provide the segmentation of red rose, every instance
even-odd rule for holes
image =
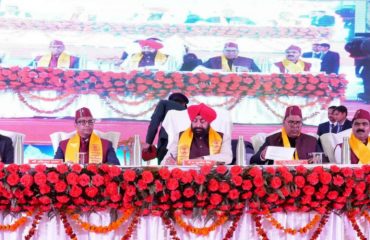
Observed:
[[[294,179],[294,181],[298,188],[303,188],[305,184],[305,178],[302,176],[295,176]]]
[[[215,179],[211,179],[208,183],[208,190],[212,192],[214,192],[218,190],[219,188],[219,184],[217,180]]]
[[[100,165],[99,169],[104,172],[107,173],[108,173],[110,169],[110,165],[106,164],[101,164],[103,165]]]
[[[154,183],[155,185],[155,190],[157,193],[162,191],[163,189],[163,185],[157,178]]]
[[[183,195],[187,198],[192,198],[190,197],[194,196],[195,193],[193,189],[194,188],[188,187],[184,190]]]
[[[9,174],[7,178],[7,182],[10,186],[14,186],[18,184],[20,179],[18,175],[19,174],[14,173],[10,173],[12,174]]]
[[[326,172],[322,172],[320,175],[320,182],[323,184],[328,184],[330,183],[332,179],[332,175],[330,173]]]
[[[258,176],[254,178],[253,181],[254,185],[257,187],[262,187],[264,184],[264,180],[262,176]]]
[[[29,172],[31,168],[30,165],[26,164],[23,164],[19,166],[19,170],[21,173],[25,173]]]
[[[79,174],[78,180],[78,184],[83,187],[87,186],[88,184],[89,186],[90,181],[90,177],[86,174],[85,173],[80,175]]]
[[[288,188],[285,186],[283,186],[280,190],[284,197],[285,195],[285,197],[288,196],[289,196],[290,192]]]
[[[276,172],[275,168],[271,167],[266,167],[265,170],[266,172],[272,175],[275,175],[275,171]]]
[[[50,198],[46,196],[43,196],[38,199],[40,202],[41,203],[44,205],[49,205],[51,203],[51,199]]]
[[[298,174],[302,174],[302,175],[306,174],[307,170],[307,168],[302,165],[298,165],[300,166],[296,166],[295,169],[296,170]]]
[[[137,183],[137,185],[138,189],[142,191],[142,190],[146,190],[148,187],[147,183],[145,183],[143,179],[139,179]]]
[[[227,193],[230,189],[230,185],[226,182],[221,182],[219,185],[219,191],[222,193]]]
[[[92,178],[92,184],[97,187],[98,187],[104,184],[104,177],[100,175],[94,175]]]
[[[47,180],[51,183],[55,183],[59,181],[59,174],[53,171],[51,173],[50,171],[47,175]]]
[[[344,180],[342,176],[338,175],[337,175],[333,177],[333,184],[337,186],[342,186],[344,184]]]
[[[194,180],[197,184],[202,185],[205,181],[206,180],[204,175],[198,174],[194,176]]]
[[[136,188],[134,186],[130,185],[129,184],[126,188],[126,189],[125,193],[129,196],[135,196],[136,194]]]
[[[41,172],[37,172],[34,176],[34,181],[37,185],[41,185],[46,184],[47,180],[47,178],[45,174]]]
[[[67,184],[63,181],[59,181],[54,185],[54,190],[55,188],[56,192],[61,193],[65,191],[67,187]]]
[[[282,170],[281,175],[286,183],[289,183],[293,181],[293,175],[288,171],[283,171]]]
[[[331,164],[330,169],[333,173],[337,173],[340,172],[341,168],[340,168],[336,165],[332,165]]]
[[[230,169],[230,174],[233,176],[241,174],[243,170],[240,166],[232,166]]]
[[[356,182],[351,178],[347,178],[346,181],[346,186],[349,187],[353,188],[355,186]]]
[[[206,200],[208,197],[208,193],[204,192],[202,193],[200,193],[196,195],[196,198],[200,201]]]
[[[362,168],[356,168],[353,170],[354,176],[358,179],[363,179],[364,177],[364,172]]]
[[[329,189],[328,185],[323,185],[323,186],[319,188],[319,192],[323,194],[326,194],[327,193]]]
[[[45,194],[44,195],[49,193],[51,189],[47,184],[44,184],[39,186],[39,190],[41,194]]]
[[[171,175],[172,177],[176,179],[181,179],[182,175],[183,175],[183,171],[182,170],[178,168],[174,168],[173,170],[172,168]]]
[[[9,164],[6,169],[7,171],[11,173],[15,173],[18,172],[19,168],[20,167],[16,164]]]
[[[122,196],[119,194],[116,193],[110,196],[111,201],[116,203],[117,202],[122,200]]]
[[[352,169],[348,167],[343,167],[345,168],[341,168],[341,171],[345,178],[346,177],[351,177],[353,173]]]
[[[179,190],[174,190],[176,191],[171,191],[170,198],[172,202],[175,202],[181,198],[181,194]]]
[[[364,193],[364,192],[366,188],[366,184],[365,182],[361,182],[357,184],[356,184],[354,188],[355,191],[357,195],[359,195],[363,193]]]
[[[224,165],[220,165],[216,167],[216,172],[222,175],[223,175],[227,172],[228,168]]]
[[[61,174],[63,174],[69,171],[68,166],[64,164],[58,164],[56,168],[57,171]]]
[[[242,189],[245,190],[250,190],[253,186],[251,181],[249,180],[244,180],[242,185]]]
[[[79,178],[77,173],[73,172],[69,173],[66,177],[67,183],[71,185],[76,185],[78,182],[78,178]],[[36,180],[36,175],[35,177],[35,182]]]
[[[259,187],[255,189],[254,192],[257,196],[261,198],[266,195],[266,192],[264,188],[263,187]]]
[[[282,183],[281,184],[281,180],[280,178],[275,176],[275,177],[272,178],[270,184],[272,188],[276,189],[280,188],[280,187]]]
[[[117,194],[118,190],[118,186],[117,183],[113,182],[111,182],[107,184],[105,191],[110,195],[112,195]]]
[[[167,180],[170,176],[171,174],[169,170],[167,169],[169,168],[160,168],[158,172],[161,177],[163,180]]]
[[[293,191],[291,191],[290,196],[292,196],[294,198],[298,197],[300,195],[301,191],[300,189],[296,189]]]
[[[309,185],[305,185],[307,186],[304,186],[303,191],[306,195],[313,195],[315,192],[315,188]]]
[[[312,173],[307,176],[307,181],[312,185],[316,185],[319,181],[319,177],[317,173]]]
[[[95,174],[99,173],[98,172],[98,168],[96,164],[90,164],[86,166],[86,169],[91,172]]]
[[[279,198],[278,194],[274,193],[270,194],[269,194],[267,198],[267,202],[272,203],[276,202]]]
[[[229,199],[234,200],[239,198],[240,192],[236,189],[231,189],[233,190],[229,191],[228,196]]]
[[[123,173],[123,179],[128,182],[133,182],[135,180],[136,176],[136,172],[134,170],[128,169]]]
[[[82,166],[79,164],[73,164],[71,168],[72,171],[78,173],[80,173],[82,169]]]
[[[30,187],[33,183],[33,176],[29,174],[26,174],[22,176],[20,180],[20,183],[25,187]]]
[[[184,207],[187,208],[193,208],[194,205],[192,201],[185,201],[184,203]]]
[[[121,173],[121,168],[118,167],[113,165],[113,166],[110,167],[108,172],[109,176],[113,178],[114,177],[116,177],[120,175]]]
[[[304,195],[301,199],[301,204],[306,204],[306,205],[310,204],[312,200],[311,195]]]
[[[313,168],[312,171],[319,174],[323,172],[324,172],[324,168],[321,166],[317,166]]]
[[[187,183],[191,183],[193,181],[193,177],[192,173],[189,172],[189,171],[185,171],[187,172],[184,172],[181,178],[181,182],[186,184]]]
[[[338,192],[336,191],[329,191],[327,195],[328,199],[333,200],[335,200],[338,196]]]
[[[222,200],[222,196],[220,194],[214,193],[212,195],[211,193],[210,199],[210,203],[215,206],[219,205],[220,204]]]
[[[212,166],[208,165],[205,165],[201,167],[200,172],[201,174],[205,175],[205,176],[209,174],[212,169]]]
[[[334,203],[333,205],[334,209],[340,210],[344,208],[343,207],[346,205],[343,203]]]
[[[166,187],[170,190],[176,190],[178,188],[179,184],[177,179],[171,178],[166,182]]]
[[[154,178],[152,172],[146,170],[142,172],[142,178],[144,182],[148,184],[152,182],[153,182]]]
[[[236,186],[241,186],[243,182],[243,178],[241,176],[235,175],[237,176],[232,176],[231,179],[232,183]]]
[[[70,196],[75,197],[75,198],[80,196],[82,192],[82,189],[76,185],[73,185],[70,190],[69,192]]]

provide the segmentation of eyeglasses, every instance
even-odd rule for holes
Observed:
[[[302,125],[302,121],[294,121],[290,120],[286,122],[291,126],[298,126]]]
[[[90,120],[79,120],[77,121],[77,125],[83,126],[88,125],[92,125],[94,124],[96,120],[94,119]]]

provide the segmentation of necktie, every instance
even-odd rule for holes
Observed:
[[[342,128],[342,125],[338,125],[338,129],[337,133],[341,132]]]
[[[333,122],[331,125],[330,123],[330,131],[328,132],[332,132],[334,127],[334,126]]]

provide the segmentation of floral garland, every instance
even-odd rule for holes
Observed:
[[[239,101],[242,98],[239,96],[234,96],[232,97],[227,100],[225,100],[225,102],[218,104],[208,104],[209,106],[214,107],[223,107],[229,105],[230,103],[232,107],[230,108],[229,106],[228,109],[230,110],[236,105],[235,103]],[[202,103],[194,97],[191,97],[191,101],[193,101],[197,104]]]
[[[79,97],[77,94],[75,95],[62,106],[53,110],[43,110],[35,107],[30,104],[21,93],[22,92],[17,92],[17,95],[20,101],[26,105],[29,108],[34,111],[38,113],[51,114],[53,114],[64,110],[68,107]]]
[[[143,111],[136,114],[134,114],[126,113],[120,110],[113,106],[111,101],[106,98],[105,97],[105,101],[109,108],[115,112],[116,113],[122,115],[120,116],[129,117],[140,117],[144,116],[155,109],[156,105],[157,104],[154,104],[149,108],[148,109]]]
[[[366,220],[370,223],[370,214],[369,216],[368,212],[364,211],[362,214],[362,216],[364,216]]]
[[[321,219],[321,215],[319,214],[315,214],[315,216],[310,221],[310,222],[305,225],[305,226],[298,229],[288,228],[286,228],[280,223],[275,219],[269,211],[268,210],[265,214],[266,219],[276,228],[283,231],[288,234],[295,235],[298,233],[304,234],[305,233],[312,229],[319,223]]]
[[[199,235],[207,235],[212,231],[213,231],[218,227],[222,225],[227,222],[228,218],[227,216],[223,216],[217,217],[217,218],[211,226],[207,227],[198,228],[184,222],[180,215],[178,214],[173,218],[175,218],[175,222],[182,228],[186,231],[189,232]]]
[[[129,219],[134,211],[134,208],[130,208],[125,211],[124,212],[122,216],[115,221],[110,223],[108,226],[97,226],[81,220],[80,215],[78,214],[73,214],[70,216],[72,220],[74,220],[75,223],[82,228],[87,231],[98,233],[105,233],[116,230],[125,222]]]
[[[69,92],[59,95],[61,96],[59,96],[52,98],[38,96],[26,91],[24,91],[23,94],[27,94],[30,98],[38,100],[46,101],[50,102],[59,101],[65,99],[67,97],[68,97],[72,95],[72,93],[67,93]]]
[[[261,240],[269,240],[269,237],[268,239],[267,234],[263,228],[261,221],[261,216],[256,214],[254,214],[253,213],[252,218],[255,222],[257,234],[263,239]]]
[[[136,106],[147,102],[151,100],[152,99],[147,98],[141,99],[143,100],[133,101],[127,101],[123,99],[120,99],[116,93],[110,92],[109,95],[110,98],[117,102],[121,104],[124,104],[132,106]]]
[[[311,240],[316,240],[320,235],[329,218],[329,211],[327,211],[322,217],[319,223],[319,226],[318,227],[313,234],[310,239]]]
[[[321,102],[319,98],[315,98],[317,99],[312,99],[312,101],[308,103],[304,104],[295,104],[301,108],[311,107],[316,105]],[[280,96],[273,96],[273,101],[281,104],[285,106],[289,106],[293,104],[292,103],[288,103],[284,102],[281,100],[280,101]],[[323,107],[323,109],[326,109],[326,107]]]
[[[37,229],[37,227],[39,223],[42,218],[42,216],[44,212],[43,210],[39,209],[33,220],[32,224],[30,225],[32,226],[29,230],[25,237],[25,240],[30,240],[33,236],[35,233]]]
[[[67,216],[64,212],[60,212],[60,217],[62,221],[65,232],[70,238],[72,240],[77,240],[77,236],[73,230],[68,220]]]
[[[140,211],[136,211],[134,216],[127,230],[126,231],[125,235],[120,239],[123,240],[129,240],[131,237],[133,233],[137,228],[137,225],[140,221],[141,214]]]
[[[359,237],[359,239],[363,240],[367,240],[367,239],[364,235],[359,226],[357,223],[356,218],[356,212],[354,211],[350,212],[349,213],[348,211],[347,216],[351,223],[353,228],[356,232],[358,237]]]
[[[15,231],[20,227],[24,225],[28,220],[28,217],[31,217],[33,215],[33,211],[27,211],[26,214],[26,216],[23,216],[18,219],[13,223],[12,224],[0,225],[0,231]]]
[[[239,214],[233,219],[232,224],[227,231],[227,233],[226,233],[224,238],[222,239],[225,240],[230,240],[233,236],[234,233],[238,226],[238,222],[240,221],[242,215],[240,214]]]
[[[174,240],[179,240],[181,239],[177,236],[177,232],[170,218],[168,218],[164,216],[162,216],[162,220],[165,226],[169,232],[170,234],[171,239]]]

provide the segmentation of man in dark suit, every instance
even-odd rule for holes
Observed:
[[[6,136],[0,135],[0,161],[6,164],[9,164],[14,163],[14,150],[11,138],[10,138]]]
[[[328,109],[328,117],[329,121],[319,124],[318,127],[317,134],[320,136],[326,133],[332,133],[334,129],[335,125],[336,127],[336,122],[334,114],[334,110],[336,109],[336,106],[330,106]]]
[[[152,116],[151,115],[151,120],[148,128],[146,138],[146,142],[149,146],[152,145],[158,130],[158,128],[163,121],[166,115],[169,110],[185,110],[189,102],[188,98],[184,95],[180,93],[174,93],[170,95],[168,100],[160,100]],[[158,138],[157,149],[157,157],[160,164],[167,152],[168,136],[164,128],[161,127]],[[147,146],[143,148],[149,148]]]
[[[330,45],[327,43],[323,43],[319,45],[322,53],[321,60],[322,60],[321,64],[321,68],[320,71],[329,74],[333,73],[338,74],[339,70],[340,61],[340,57],[338,53],[328,50],[330,49]]]
[[[313,43],[312,46],[312,51],[310,52],[306,52],[302,54],[302,58],[315,58],[320,59],[321,57],[320,44],[318,43]]]
[[[355,59],[355,67],[356,75],[357,77],[361,77],[363,81],[364,91],[363,93],[359,93],[358,96],[361,100],[362,99],[365,103],[370,104],[370,56],[365,56],[367,57],[363,57]]]
[[[251,164],[257,164],[261,165],[268,164],[272,164],[272,161],[265,158],[268,145],[269,146],[274,146],[290,148],[291,147],[296,148],[296,149],[292,158],[296,160],[303,159],[309,159],[309,153],[316,152],[322,152],[317,140],[315,137],[305,134],[301,132],[302,124],[302,114],[301,109],[297,106],[289,106],[286,110],[282,130],[279,132],[267,137],[264,143],[256,154],[252,156],[251,160]]]
[[[338,133],[348,129],[352,128],[352,123],[351,121],[347,119],[347,116],[348,112],[346,107],[342,105],[339,106],[334,109],[334,114],[337,124],[334,128],[333,131],[333,133]]]

